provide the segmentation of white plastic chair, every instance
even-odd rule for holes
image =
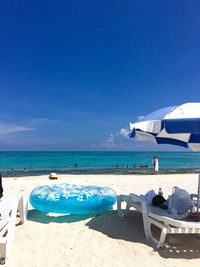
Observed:
[[[0,215],[1,213],[0,220],[0,264],[4,264],[6,259],[9,255],[11,250],[12,243],[14,236],[15,227],[16,221],[16,217],[19,216],[19,223],[22,224],[25,222],[27,215],[27,207],[28,203],[21,195],[20,197],[12,198],[5,198],[3,197],[0,201]]]

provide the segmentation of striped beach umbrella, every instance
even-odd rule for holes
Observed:
[[[140,119],[134,123],[130,123],[130,128],[131,130],[130,137],[137,137],[137,139],[150,140],[157,142],[159,144],[165,144],[176,145],[191,149],[193,151],[200,151],[200,103],[187,103],[177,106],[172,106],[160,109]],[[198,195],[198,203],[199,205],[200,193],[200,174],[199,172]]]

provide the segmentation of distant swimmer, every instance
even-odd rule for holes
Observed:
[[[24,172],[27,173],[29,171],[25,168],[24,167]]]
[[[142,163],[138,166],[143,169],[143,168],[147,168],[148,166],[149,165],[145,164]]]

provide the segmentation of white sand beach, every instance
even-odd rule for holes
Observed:
[[[28,218],[24,225],[15,226],[15,235],[10,256],[6,262],[5,266],[14,267],[37,267],[41,266],[54,267],[85,267],[89,266],[96,267],[107,267],[160,266],[179,266],[183,267],[194,266],[200,266],[200,239],[195,235],[178,235],[176,237],[180,244],[176,246],[169,245],[162,249],[157,250],[154,245],[145,239],[141,214],[137,212],[131,212],[130,216],[125,219],[118,216],[115,205],[114,210],[94,217],[69,215],[58,216],[50,214],[46,214],[33,209],[29,203]],[[5,197],[15,196],[20,194],[28,197],[31,191],[37,186],[45,184],[66,183],[87,185],[108,186],[113,188],[117,194],[133,192],[139,194],[144,194],[150,189],[157,191],[159,187],[162,187],[166,199],[171,193],[171,189],[175,185],[185,188],[189,193],[197,192],[198,174],[174,174],[172,175],[59,175],[59,180],[49,180],[47,175],[42,176],[11,178],[3,178],[4,194]]]

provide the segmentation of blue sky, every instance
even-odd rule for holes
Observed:
[[[200,102],[200,1],[159,1],[117,1],[95,1],[91,0],[55,1],[49,0],[41,1],[7,1],[0,3],[0,91],[1,95],[0,120],[0,150],[142,150],[150,150],[177,149],[174,147],[158,146],[151,143],[137,142],[123,137],[124,129],[128,129],[129,122],[134,122],[138,116],[145,115],[157,109],[171,105],[177,105],[187,102]]]

